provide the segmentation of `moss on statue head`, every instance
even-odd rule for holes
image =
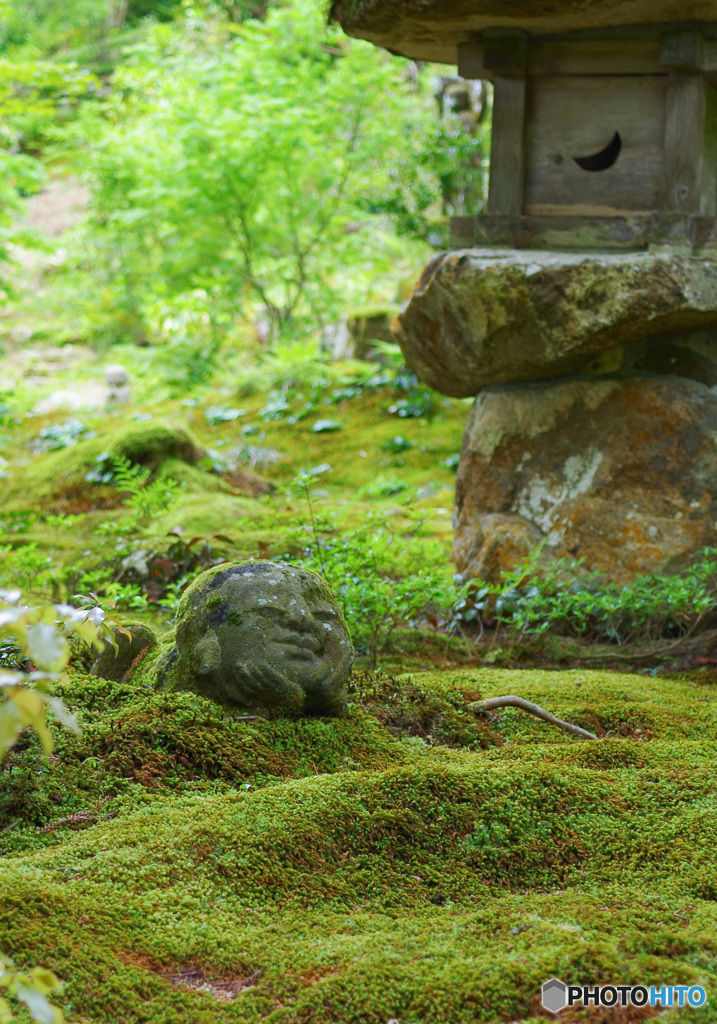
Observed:
[[[345,687],[354,653],[343,616],[327,583],[311,571],[283,563],[253,562],[216,565],[198,577],[183,595],[177,611],[176,647],[166,655],[158,669],[158,683],[164,689],[191,689],[229,706],[283,713],[343,715],[347,704]]]

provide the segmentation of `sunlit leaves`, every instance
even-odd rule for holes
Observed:
[[[62,1009],[51,1004],[48,997],[60,994],[63,985],[54,973],[42,967],[35,967],[25,971],[17,969],[9,959],[0,954],[0,1024],[7,1024],[14,1019],[8,999],[12,998],[25,1005],[33,1020],[41,1024],[64,1024],[65,1019]]]
[[[416,99],[403,62],[363,42],[347,40],[337,28],[326,25],[322,8],[309,0],[299,0],[270,12],[265,22],[246,22],[224,48],[193,48],[177,29],[156,35],[156,51],[137,54],[135,65],[121,69],[104,124],[82,129],[93,138],[90,158],[97,238],[114,286],[131,295],[137,315],[146,317],[157,297],[202,296],[213,317],[221,307],[235,312],[247,305],[263,304],[275,328],[304,317],[315,322],[336,314],[352,286],[350,268],[360,274],[391,270],[393,259],[385,243],[385,222],[370,213],[369,197],[385,193],[395,167],[430,128],[433,115]]]
[[[21,604],[21,591],[15,590],[0,590],[0,641],[11,641],[11,651],[0,670],[0,760],[26,727],[36,732],[46,754],[52,751],[53,741],[47,723],[48,712],[73,731],[78,731],[78,723],[58,698],[46,692],[48,684],[57,678],[69,659],[68,637],[74,634],[88,644],[101,649],[104,639],[116,644],[102,609],[95,607],[78,609],[68,605],[48,604],[29,606]]]
[[[0,148],[0,264],[11,260],[10,244],[34,244],[34,239],[31,234],[16,223],[16,217],[21,208],[20,197],[23,192],[36,190],[45,177],[45,172],[38,160],[23,154],[10,153]],[[7,297],[11,290],[5,280],[0,275],[0,301]]]
[[[94,93],[100,86],[99,78],[70,61],[58,62],[31,60],[24,61],[0,59],[0,117],[4,123],[18,118],[21,124],[30,117],[50,119],[60,104],[64,107]]]

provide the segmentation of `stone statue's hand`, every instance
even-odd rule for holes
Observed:
[[[254,706],[258,704],[270,707],[300,709],[304,699],[304,691],[300,686],[279,670],[267,662],[237,664],[235,675],[237,701],[246,706]]]

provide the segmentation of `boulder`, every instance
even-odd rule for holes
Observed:
[[[382,357],[375,347],[375,342],[393,342],[391,330],[391,324],[395,316],[395,310],[376,307],[354,312],[348,317],[347,327],[353,342],[353,356],[358,359],[382,362]]]
[[[353,312],[335,323],[327,326],[322,330],[320,345],[321,349],[329,354],[332,359],[340,360],[353,358],[381,363],[387,361],[376,346],[376,342],[387,342],[395,344],[391,330],[391,325],[395,315],[395,310],[381,307],[370,308]]]
[[[649,359],[666,362],[666,371],[712,383],[717,377],[717,263],[684,255],[644,253],[593,255],[511,250],[496,251],[460,250],[439,254],[427,265],[407,306],[394,323],[394,333],[409,366],[422,381],[448,396],[469,397],[486,385],[538,381],[567,375],[660,370]],[[685,354],[685,368],[675,362],[674,349]]]
[[[644,377],[620,380],[566,381],[535,386],[487,389],[478,396],[468,417],[457,480],[454,555],[460,573],[495,580],[529,553],[541,540],[546,542],[545,554],[583,560],[586,571],[598,570],[607,579],[623,583],[636,574],[677,568],[703,547],[717,545],[717,395],[705,385],[675,377]]]
[[[107,642],[90,669],[90,674],[118,682],[126,682],[145,656],[156,647],[156,637],[150,628],[140,623],[129,623],[121,627],[116,626],[112,628],[117,650]]]
[[[201,574],[184,593],[178,608],[175,646],[158,664],[158,683],[161,688],[195,691],[219,703],[250,711],[296,714],[342,716],[346,709],[346,684],[353,660],[353,649],[343,616],[327,583],[311,571],[279,562],[221,564]]]

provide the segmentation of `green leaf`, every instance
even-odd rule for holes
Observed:
[[[47,705],[59,722],[71,731],[78,734],[81,732],[77,718],[69,712],[61,700],[56,697],[47,697],[46,700]]]
[[[58,977],[53,972],[46,968],[40,967],[34,967],[28,972],[38,990],[43,991],[44,989],[45,994],[49,994],[61,987],[61,983]]]
[[[23,717],[25,724],[33,724],[37,719],[44,718],[45,710],[45,706],[42,698],[38,693],[27,687],[19,686],[10,693],[10,699]]]
[[[331,432],[337,431],[343,429],[343,424],[337,421],[329,419],[320,419],[313,424],[312,431],[316,433]]]
[[[17,989],[17,997],[27,1008],[34,1020],[41,1024],[58,1024],[62,1018],[58,1016],[59,1011],[54,1008],[43,993],[24,985],[18,984]]]
[[[14,701],[10,699],[5,699],[0,704],[0,760],[9,748],[13,746],[25,726],[24,719]]]
[[[66,664],[69,654],[66,641],[54,624],[41,622],[30,627],[27,631],[27,651],[32,661],[41,668],[49,670],[57,670]]]

